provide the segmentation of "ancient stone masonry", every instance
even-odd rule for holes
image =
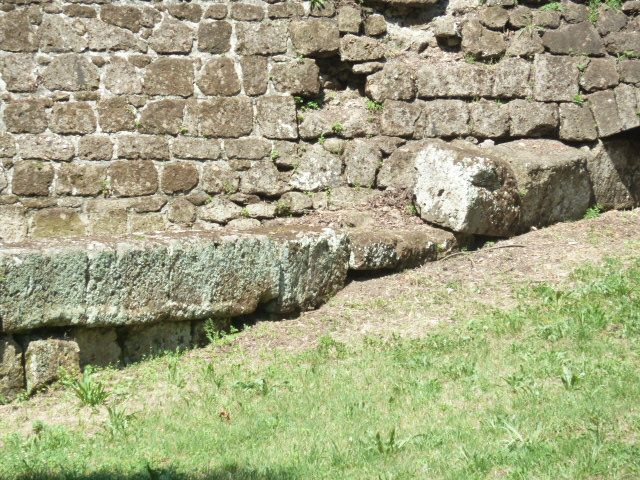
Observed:
[[[226,224],[250,226],[279,215],[298,215],[317,208],[334,208],[390,188],[408,187],[396,165],[395,150],[427,138],[503,141],[514,138],[543,137],[594,147],[597,141],[640,126],[640,22],[638,1],[627,1],[620,9],[565,1],[548,5],[508,0],[439,2],[432,0],[325,1],[324,6],[296,1],[197,2],[147,1],[110,2],[99,0],[48,1],[6,0],[0,6],[0,212],[2,240],[85,234],[116,234],[193,228],[214,229]]]
[[[317,306],[343,286],[347,271],[394,270],[436,259],[473,236],[506,237],[555,222],[581,218],[589,207],[628,208],[640,205],[640,1],[598,2],[519,0],[333,0],[317,1],[277,0],[209,1],[5,0],[0,3],[0,400],[14,398],[23,388],[34,391],[58,378],[58,367],[128,362],[151,352],[201,343],[206,318],[222,324],[257,310],[288,314]]]

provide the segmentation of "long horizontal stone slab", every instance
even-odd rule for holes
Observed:
[[[230,317],[252,313],[260,303],[277,313],[290,313],[317,307],[344,286],[349,262],[349,242],[347,236],[329,229],[278,228],[259,232],[227,234],[214,232],[171,233],[112,239],[84,238],[45,240],[8,245],[0,243],[0,332],[22,332],[45,327],[85,326],[89,327],[126,326],[164,321],[196,320],[214,317]]]

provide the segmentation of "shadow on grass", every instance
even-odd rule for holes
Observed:
[[[155,469],[148,467],[144,470],[134,473],[122,473],[106,471],[101,471],[90,473],[77,473],[71,472],[49,473],[34,472],[17,476],[15,480],[291,480],[303,478],[289,468],[268,469],[259,471],[251,468],[243,467],[233,464],[229,464],[214,469],[208,472],[190,473],[177,472],[173,467]]]

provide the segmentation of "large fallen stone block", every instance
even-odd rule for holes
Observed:
[[[272,230],[264,229],[251,233],[198,232],[150,235],[145,237],[125,237],[112,241],[81,238],[52,240],[0,246],[0,314],[3,332],[25,331],[52,326],[86,326],[91,328],[135,325],[165,321],[199,320],[211,317],[236,316],[251,313],[262,303],[274,302],[285,311],[303,310],[315,307],[343,286],[348,265],[348,244],[345,236],[331,230],[282,228]]]
[[[640,203],[640,139],[630,134],[626,137],[621,138],[617,137],[601,140],[593,150],[588,162],[588,168],[593,186],[595,201],[606,209],[617,209],[637,207]]]
[[[353,229],[347,233],[351,245],[349,261],[349,269],[359,271],[394,270],[416,266],[428,261],[436,260],[440,255],[453,249],[457,244],[456,238],[452,233],[425,225],[420,227],[400,229],[373,229],[369,226]]]
[[[494,236],[508,236],[513,233],[519,217],[519,201],[516,180],[507,164],[489,151],[464,142],[449,144],[438,140],[423,143],[415,158],[417,174],[414,190],[416,207],[424,220],[450,229],[457,232]]]
[[[6,335],[0,335],[0,403],[13,400],[24,388],[25,383],[24,370],[22,364],[22,350],[18,344],[14,340],[12,336]]]
[[[57,339],[46,339],[44,340],[36,340],[29,342],[25,354],[25,371],[27,392],[31,393],[44,387],[60,379],[60,376],[63,370],[72,373],[79,371],[79,349],[77,344],[73,341]]]
[[[528,139],[501,144],[489,149],[496,155],[509,164],[515,176],[520,199],[520,215],[516,232],[526,231],[533,226],[540,227],[563,221],[581,219],[590,204],[592,193],[591,184],[587,170],[587,161],[589,153],[566,145],[556,140]]]

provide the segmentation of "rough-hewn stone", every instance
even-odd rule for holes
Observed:
[[[558,127],[558,109],[557,104],[536,102],[525,100],[515,100],[508,103],[508,107],[511,118],[511,125],[510,132],[512,136],[519,137],[535,137],[551,135],[555,134]]]
[[[219,96],[230,96],[237,95],[240,91],[240,81],[235,70],[235,63],[231,58],[219,57],[208,61],[204,66],[198,79],[197,84],[202,93],[206,95]]]
[[[64,90],[73,91],[90,90],[98,88],[99,84],[99,73],[98,68],[85,57],[77,54],[64,54],[55,57],[43,72],[42,77],[44,85],[51,90]]]
[[[58,104],[53,107],[51,117],[50,128],[53,132],[63,134],[86,134],[93,133],[96,128],[96,119],[91,105],[86,102],[71,102],[69,103]]]
[[[591,60],[580,76],[580,86],[588,92],[614,87],[619,83],[620,79],[617,70],[617,63],[615,59],[611,58],[596,58]]]
[[[56,193],[62,195],[85,196],[94,196],[104,192],[109,187],[106,183],[106,165],[65,163],[60,166],[57,173]]]
[[[10,54],[0,59],[0,74],[5,83],[7,90],[13,92],[32,92],[36,90],[35,63],[32,56],[28,54]]]
[[[562,103],[559,108],[560,128],[559,135],[562,140],[573,141],[585,141],[595,140],[598,134],[594,117],[588,105],[579,105],[571,103]]]
[[[0,19],[0,50],[12,52],[33,52],[37,50],[38,46],[36,32],[30,23],[27,10],[23,9],[6,13]]]
[[[201,102],[198,107],[198,114],[200,130],[200,134],[205,136],[230,138],[240,137],[251,133],[253,126],[253,111],[250,98],[242,97],[233,97],[231,98],[218,98]]]
[[[54,382],[60,378],[61,368],[73,375],[79,371],[79,350],[78,346],[74,341],[55,339],[47,339],[45,340],[36,340],[29,342],[25,352],[25,363],[26,383],[27,391],[31,393],[40,389]]]
[[[172,194],[183,192],[187,192],[191,190],[198,184],[199,176],[197,168],[192,163],[184,162],[175,162],[164,167],[162,174],[161,188],[165,193]]]
[[[95,329],[79,328],[74,332],[73,339],[77,344],[79,349],[79,359],[80,367],[83,368],[89,365],[102,367],[119,365],[122,360],[122,351],[117,341],[117,335],[115,329]]]
[[[141,113],[140,118],[139,129],[140,133],[176,135],[180,133],[184,133],[183,119],[185,104],[184,100],[170,100],[166,99],[148,103],[146,107]]]
[[[0,335],[0,396],[2,403],[13,400],[25,387],[25,378],[22,363],[22,350],[18,343],[9,335]]]
[[[320,90],[319,73],[319,69],[316,63],[313,59],[301,59],[295,61],[275,64],[272,68],[271,75],[276,90],[280,92],[286,92],[295,95],[313,96],[318,94]]]
[[[468,106],[466,102],[459,100],[434,100],[425,102],[422,113],[416,125],[416,134],[417,138],[448,137],[462,135],[466,135],[469,131],[468,123],[469,117]]]
[[[513,233],[518,221],[519,211],[517,184],[509,167],[504,162],[488,152],[471,145],[449,145],[437,139],[424,144],[414,159],[417,172],[416,183],[414,189],[416,207],[424,220],[449,228],[457,232],[496,236],[507,236]]]
[[[301,55],[313,57],[316,56],[327,56],[336,53],[340,48],[340,36],[338,28],[335,24],[327,20],[313,19],[304,21],[295,21],[290,24],[290,34],[294,49]]]
[[[504,53],[506,49],[506,43],[501,33],[492,31],[482,26],[478,20],[471,20],[464,25],[461,32],[462,38],[462,49],[465,53],[477,58],[493,58],[498,57]]]
[[[258,99],[256,103],[257,112],[256,119],[258,125],[263,136],[275,139],[294,139],[298,138],[298,128],[296,117],[296,109],[293,97],[289,96],[265,96]]]
[[[579,71],[578,67],[579,59],[573,57],[542,54],[535,57],[533,79],[534,85],[533,90],[534,98],[539,101],[572,101],[579,92],[579,87],[578,83]]]
[[[128,103],[126,97],[122,96],[118,96],[99,101],[97,107],[100,127],[103,132],[131,131],[135,129],[136,123],[136,112],[134,107]]]
[[[46,131],[48,117],[45,108],[44,102],[39,100],[19,100],[8,103],[5,107],[4,112],[4,122],[9,132],[16,133],[40,133]]]
[[[76,31],[71,23],[62,16],[45,15],[41,24],[38,30],[39,46],[41,51],[46,52],[54,52],[58,53],[67,52],[81,52],[86,48],[88,43],[86,39]]]
[[[345,61],[360,62],[377,60],[383,58],[385,54],[385,49],[383,44],[376,39],[369,37],[362,37],[348,34],[341,38],[340,45],[340,55],[342,60]]]
[[[588,21],[567,25],[557,30],[549,30],[544,33],[542,40],[545,47],[552,53],[566,55],[599,55],[604,54],[604,47],[603,42],[593,24]]]
[[[342,163],[339,157],[328,152],[319,145],[313,145],[304,153],[296,170],[290,181],[291,186],[300,190],[315,191],[326,188],[336,187],[341,184]]]
[[[598,128],[598,132],[601,137],[606,137],[618,133],[623,130],[623,125],[619,115],[618,108],[614,92],[608,90],[590,94],[587,98],[588,104],[590,107],[596,122]]]
[[[187,53],[191,51],[194,37],[194,33],[192,29],[183,23],[173,19],[165,18],[158,28],[155,29],[149,40],[149,46],[154,49],[157,53],[166,54],[174,54]]]
[[[68,208],[46,208],[37,211],[32,218],[32,224],[30,229],[30,233],[33,238],[42,238],[71,237],[85,234],[85,226],[80,216],[75,210]]]
[[[158,188],[158,174],[156,169],[152,162],[148,160],[119,160],[114,162],[109,166],[108,175],[111,181],[111,189],[114,195],[122,197],[127,197],[152,194],[156,192]]]
[[[13,168],[12,187],[12,192],[17,195],[34,196],[47,196],[54,177],[54,173],[53,168],[50,163],[28,160],[24,160],[16,163]]]
[[[236,23],[236,33],[238,41],[236,49],[239,54],[246,55],[269,55],[282,53],[286,52],[287,46],[287,24],[280,22],[275,21],[268,23]]]
[[[370,188],[374,186],[376,173],[382,162],[382,158],[380,150],[374,141],[357,139],[349,143],[345,149],[343,156],[345,165],[345,177],[348,184],[354,186]]]
[[[144,79],[144,89],[145,93],[153,95],[176,95],[186,97],[193,94],[193,87],[194,77],[192,60],[180,58],[158,58],[147,67]]]

